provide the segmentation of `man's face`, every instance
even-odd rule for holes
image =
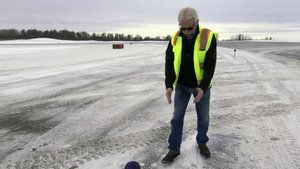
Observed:
[[[195,33],[196,29],[197,22],[193,19],[188,19],[186,20],[180,20],[179,25],[180,29],[183,33],[185,35],[191,35]]]

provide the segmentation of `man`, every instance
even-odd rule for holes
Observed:
[[[174,84],[175,88],[174,109],[173,117],[171,121],[171,133],[168,140],[169,144],[168,149],[170,150],[163,159],[162,163],[171,163],[180,153],[180,147],[182,139],[182,135],[184,118],[185,113],[191,94],[193,94],[197,115],[197,134],[196,139],[201,155],[209,159],[210,155],[210,152],[206,144],[209,139],[207,134],[209,123],[209,108],[211,83],[214,73],[216,62],[216,44],[217,34],[207,29],[199,27],[197,11],[192,8],[188,7],[180,10],[178,17],[180,31],[173,34],[166,51],[166,55],[165,74],[166,96],[169,104],[173,103],[171,98]]]

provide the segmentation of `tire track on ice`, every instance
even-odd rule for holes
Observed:
[[[155,104],[157,104],[157,100],[162,97],[163,92],[159,90],[150,95],[136,103],[128,105],[123,105],[117,109],[123,113],[121,113],[111,118],[106,120],[108,123],[101,127],[100,126],[98,133],[91,133],[81,137],[89,138],[83,142],[76,143],[69,148],[64,149],[53,152],[46,152],[41,156],[32,158],[24,161],[20,161],[15,164],[8,164],[10,165],[14,165],[18,168],[26,167],[30,167],[34,164],[40,167],[52,167],[57,168],[62,167],[73,166],[70,164],[78,165],[82,164],[90,160],[113,154],[116,152],[124,151],[130,149],[135,149],[141,147],[145,147],[149,146],[154,142],[159,142],[165,139],[169,131],[169,127],[163,126],[158,126],[157,128],[144,131],[140,131],[135,133],[131,133],[123,136],[112,137],[108,134],[114,129],[118,128],[120,129],[127,125],[128,122],[136,120],[147,120],[149,114],[143,112],[146,107],[151,107]],[[96,135],[96,137],[89,134]]]
[[[296,168],[300,168],[300,146],[296,140],[294,134],[292,134],[285,124],[284,126],[283,124],[289,120],[285,117],[281,117],[283,118],[271,120],[276,128],[279,135],[280,137],[280,135],[284,137],[283,144],[285,145],[279,146],[279,147],[282,152],[285,152],[284,154],[283,157],[288,159],[288,161],[292,161],[293,163],[288,162],[287,165],[288,166],[289,166],[296,169]],[[288,151],[289,152],[286,152],[285,151],[287,147]],[[280,138],[282,138],[281,136]]]

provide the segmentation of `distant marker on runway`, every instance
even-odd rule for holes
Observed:
[[[234,58],[235,60],[236,53],[236,49],[234,49]]]

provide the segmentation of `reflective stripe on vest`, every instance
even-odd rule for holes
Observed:
[[[200,45],[199,50],[201,51],[205,51],[207,43],[208,37],[211,31],[209,29],[205,28],[203,28],[202,30],[201,28],[200,35]]]
[[[217,33],[212,33],[209,29],[203,28],[200,27],[200,33],[197,35],[194,46],[194,59],[193,57],[194,65],[194,69],[197,81],[197,84],[200,85],[203,75],[204,62],[207,50],[209,49],[212,40],[213,34],[217,40]],[[182,38],[183,37],[179,36],[180,32],[179,30],[178,32],[176,32],[172,35],[171,42],[173,47],[174,57],[174,70],[176,75],[176,79],[174,84],[176,85],[178,78],[180,70],[181,61],[182,43]]]

